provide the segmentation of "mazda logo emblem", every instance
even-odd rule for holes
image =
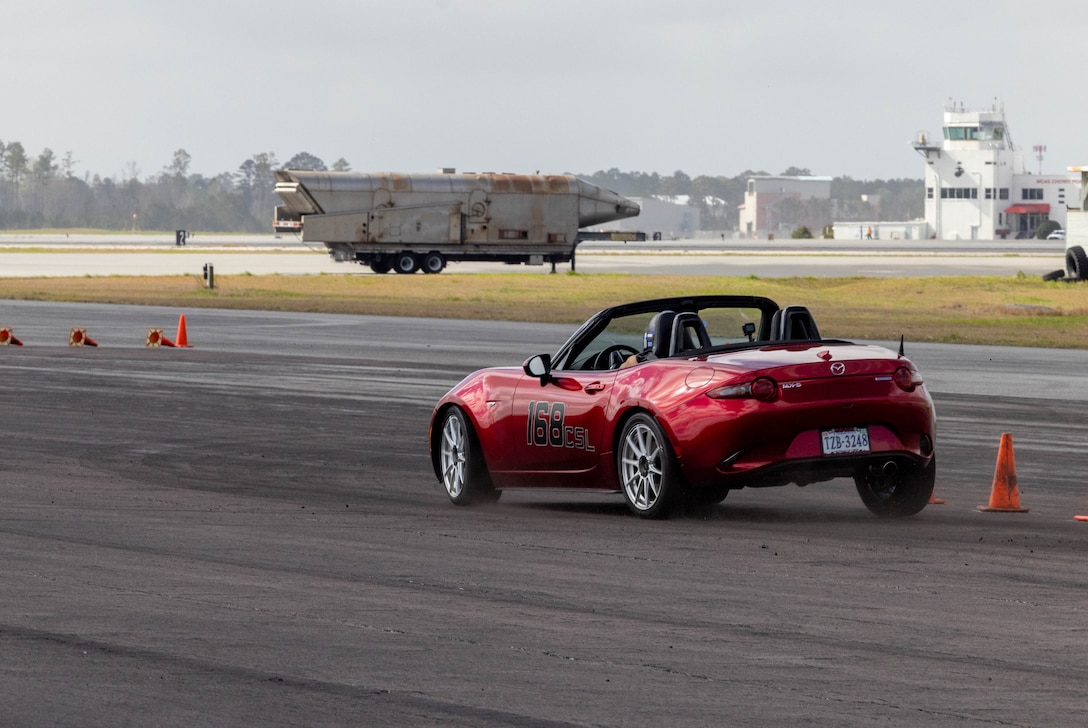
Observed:
[[[830,370],[833,375],[838,376],[844,374],[845,370],[845,364],[841,362],[836,362],[831,365]]]

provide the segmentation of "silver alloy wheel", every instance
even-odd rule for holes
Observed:
[[[632,506],[640,511],[648,511],[654,507],[661,495],[664,478],[664,460],[666,456],[656,432],[649,426],[640,422],[629,428],[624,437],[620,457],[620,480],[628,501]]]
[[[460,496],[465,486],[467,435],[464,425],[459,417],[452,411],[447,414],[442,430],[440,452],[440,462],[444,487],[451,498],[455,499]]]

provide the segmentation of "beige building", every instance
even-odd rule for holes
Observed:
[[[792,230],[792,225],[784,224],[776,209],[784,200],[791,199],[802,201],[812,199],[830,199],[832,177],[814,176],[762,176],[749,178],[743,204],[739,208],[739,230],[742,237],[755,238],[771,235],[779,236],[783,234],[788,237]]]

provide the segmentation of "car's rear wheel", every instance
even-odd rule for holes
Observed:
[[[681,475],[673,451],[659,424],[649,415],[638,413],[629,418],[623,430],[616,456],[620,487],[630,510],[640,517],[649,518],[666,517],[673,509],[683,489]]]
[[[705,509],[722,503],[727,497],[729,493],[729,489],[721,486],[709,486],[698,488],[693,488],[689,486],[689,488],[685,496],[685,502],[688,507],[695,510]]]
[[[449,498],[454,504],[463,505],[497,501],[501,492],[494,488],[483,459],[475,432],[461,409],[457,407],[449,407],[442,416],[438,444],[438,459],[440,478]]]
[[[928,466],[903,469],[897,466],[892,473],[883,466],[874,466],[856,475],[855,480],[857,490],[865,506],[875,515],[889,518],[909,516],[919,513],[930,500],[934,488],[937,458],[933,457]]]
[[[1066,267],[1071,277],[1077,280],[1088,280],[1088,256],[1082,246],[1075,246],[1068,249],[1066,253]]]

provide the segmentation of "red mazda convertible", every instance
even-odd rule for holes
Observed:
[[[783,307],[763,297],[707,295],[634,302],[602,310],[584,323],[556,353],[531,356],[521,368],[491,368],[472,373],[439,401],[432,415],[430,445],[433,468],[453,504],[494,503],[504,489],[561,488],[622,493],[631,511],[641,517],[663,517],[683,506],[706,506],[722,502],[731,490],[852,478],[864,505],[879,517],[916,515],[929,502],[935,480],[935,413],[919,372],[901,351],[821,337],[811,313],[803,306]]]

